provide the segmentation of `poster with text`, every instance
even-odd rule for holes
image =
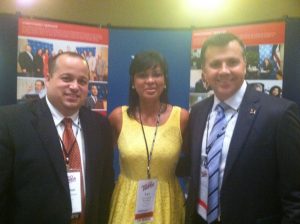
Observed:
[[[203,81],[201,76],[202,72],[200,64],[201,47],[204,41],[210,36],[214,34],[221,33],[230,32],[238,36],[245,43],[245,49],[247,65],[245,78],[248,84],[253,85],[259,91],[263,91],[268,94],[274,94],[279,93],[279,97],[281,97],[283,70],[285,27],[285,22],[273,22],[271,23],[265,23],[217,28],[208,29],[194,30],[192,34],[191,59],[190,86],[190,93],[189,102],[190,106],[199,101],[213,94],[213,92],[205,82]]]
[[[80,25],[33,19],[20,18],[18,26],[18,43],[17,84],[17,101],[21,103],[28,100],[34,100],[46,96],[45,78],[49,73],[49,66],[53,57],[58,54],[68,51],[76,52],[84,57],[89,65],[90,73],[89,94],[85,105],[92,110],[99,112],[105,115],[107,111],[108,67],[108,59],[109,33],[108,29]],[[91,98],[94,103],[90,102]]]

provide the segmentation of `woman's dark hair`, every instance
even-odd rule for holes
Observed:
[[[274,86],[273,86],[270,88],[269,95],[273,95],[273,96],[280,97],[282,92],[282,91],[281,87],[280,87],[276,85]],[[278,89],[278,95],[274,95],[273,94],[274,89]]]
[[[160,101],[163,103],[168,103],[168,98],[167,94],[168,90],[168,68],[167,63],[165,59],[159,52],[153,51],[144,51],[136,54],[133,59],[130,65],[129,72],[130,77],[129,92],[129,106],[127,112],[128,116],[130,117],[134,117],[135,112],[137,108],[139,105],[139,97],[136,91],[133,87],[134,76],[138,73],[146,71],[147,69],[154,68],[159,65],[161,69],[164,77],[166,87],[163,91],[160,97]]]

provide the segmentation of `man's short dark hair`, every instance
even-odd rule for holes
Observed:
[[[205,63],[205,54],[207,50],[207,48],[212,46],[219,47],[223,47],[227,45],[228,45],[229,42],[233,41],[237,41],[241,47],[243,56],[245,60],[245,46],[242,40],[237,36],[231,33],[218,33],[220,34],[216,34],[210,37],[206,40],[204,42],[201,49],[201,53],[200,60],[201,67],[202,69]]]
[[[56,70],[57,64],[58,57],[59,58],[64,55],[71,56],[69,57],[79,58],[86,62],[86,64],[89,72],[89,67],[87,62],[86,59],[79,54],[75,52],[67,51],[69,52],[63,52],[58,54],[53,57],[51,62],[49,66],[49,73],[51,77]]]

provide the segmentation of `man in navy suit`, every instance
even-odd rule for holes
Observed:
[[[102,101],[98,99],[98,89],[96,85],[92,84],[91,87],[91,95],[87,98],[86,102],[86,106],[90,109],[104,109],[104,106]]]
[[[76,53],[66,52],[55,57],[50,67],[50,75],[46,77],[47,94],[45,98],[21,105],[7,106],[0,109],[0,223],[15,223],[64,224],[77,223],[96,224],[107,223],[109,204],[114,182],[112,160],[113,149],[111,129],[107,119],[83,106],[88,92],[89,70],[86,60]],[[64,124],[62,122],[66,117],[71,119],[72,127],[77,142],[80,155],[82,175],[77,188],[70,184],[74,179],[70,177],[66,152],[63,141]],[[74,190],[83,192],[83,197],[74,197]],[[74,212],[76,206],[84,204],[83,209],[78,209]]]
[[[298,108],[296,104],[287,100],[271,97],[255,90],[245,82],[246,65],[244,45],[238,37],[229,33],[213,35],[204,42],[201,54],[201,64],[204,76],[209,86],[214,90],[214,95],[194,105],[191,110],[190,116],[188,144],[190,151],[191,178],[186,206],[186,223],[196,224],[201,223],[244,224],[277,224],[300,223],[300,125]],[[213,178],[214,173],[208,175],[208,181],[206,170],[211,161],[207,161],[209,150],[208,139],[217,113],[214,108],[221,102],[226,104],[225,116],[226,122],[223,128],[224,139],[221,145],[219,161],[216,169],[218,186],[216,190],[218,195],[215,207],[209,204],[208,199],[213,193],[210,189],[209,180]],[[213,209],[217,209],[217,217],[211,221],[206,221]]]
[[[34,64],[34,60],[33,56],[31,52],[32,50],[30,45],[26,45],[25,48],[25,50],[19,54],[18,59],[19,64],[21,68],[21,73],[22,71],[23,75],[32,76],[33,74]]]

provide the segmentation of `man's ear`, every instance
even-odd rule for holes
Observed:
[[[246,76],[247,70],[247,62],[245,57],[244,60],[244,64],[245,62],[244,71],[244,76]]]
[[[206,79],[206,76],[204,71],[202,70],[201,76],[202,80],[203,83],[206,89],[210,86],[209,85]]]
[[[49,73],[45,75],[45,81],[49,81],[50,79],[51,78]]]
[[[45,75],[45,86],[48,87],[48,84],[51,78],[50,74],[49,73]]]

